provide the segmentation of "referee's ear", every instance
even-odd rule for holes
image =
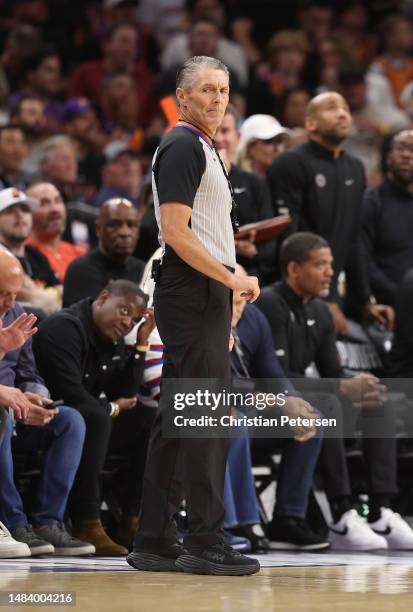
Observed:
[[[179,86],[176,90],[176,95],[178,102],[178,106],[184,108],[188,107],[187,106],[185,102],[186,100],[186,94],[184,90],[180,87]]]

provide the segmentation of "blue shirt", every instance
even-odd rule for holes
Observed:
[[[255,379],[279,379],[279,390],[282,391],[288,390],[290,395],[298,396],[300,395],[286,376],[278,360],[273,343],[271,330],[268,321],[261,311],[254,304],[246,304],[241,318],[237,325],[236,330],[242,346],[243,356],[243,360],[250,376]],[[231,360],[237,371],[242,372],[242,368],[236,353],[235,348],[231,353]]]
[[[42,378],[38,372],[34,356],[32,350],[32,341],[30,337],[23,346],[18,349],[6,353],[0,363],[0,384],[11,387],[16,387],[23,391],[28,391],[49,397],[49,393]],[[3,318],[3,327],[10,325],[18,316],[24,312],[21,306],[18,305],[6,312]]]

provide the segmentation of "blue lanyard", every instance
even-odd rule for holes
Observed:
[[[214,145],[209,142],[208,141],[202,133],[195,128],[192,128],[188,126],[184,125],[178,125],[178,124],[174,126],[176,127],[180,127],[186,129],[191,132],[197,135],[209,146],[211,150],[215,150],[215,149]]]

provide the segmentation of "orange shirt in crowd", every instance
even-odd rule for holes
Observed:
[[[63,283],[66,272],[69,265],[73,260],[86,253],[86,247],[77,245],[61,240],[57,250],[53,250],[41,243],[31,238],[26,241],[26,244],[34,246],[43,254],[47,257],[51,267],[61,282]]]
[[[407,58],[402,61],[395,61],[393,62],[384,56],[379,56],[374,59],[373,65],[380,67],[382,73],[388,80],[390,84],[397,102],[399,102],[400,96],[405,86],[413,80],[413,59]]]

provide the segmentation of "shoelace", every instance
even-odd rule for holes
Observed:
[[[226,552],[228,552],[234,555],[235,556],[241,556],[241,553],[232,548],[229,544],[224,543],[217,545],[221,548]]]
[[[57,523],[59,524],[54,524],[49,526],[56,531],[58,531],[58,535],[60,536],[60,539],[73,541],[75,539],[67,530],[64,524],[62,523]]]

